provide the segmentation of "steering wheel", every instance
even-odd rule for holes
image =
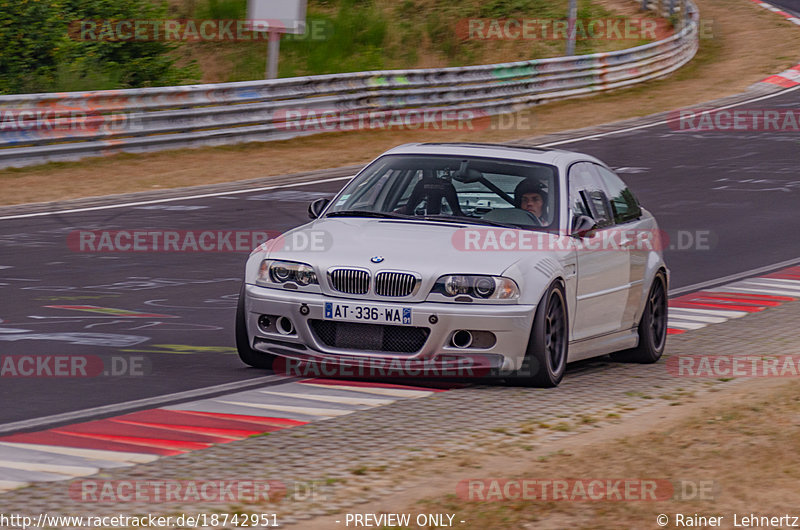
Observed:
[[[535,215],[530,212],[526,210],[521,210],[526,213],[529,218],[530,218],[534,225],[535,226],[539,227],[544,226],[539,219]]]

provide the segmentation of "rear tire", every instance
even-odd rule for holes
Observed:
[[[561,381],[566,370],[568,347],[568,315],[564,290],[560,283],[556,282],[550,286],[537,307],[525,356],[522,367],[517,373],[518,380],[522,385],[537,387],[556,387]]]
[[[639,343],[637,347],[610,354],[613,361],[649,364],[657,362],[663,354],[666,341],[667,318],[668,310],[665,274],[658,272],[655,277],[649,292],[646,304],[638,327]]]
[[[272,369],[275,356],[262,352],[251,349],[246,323],[245,296],[245,284],[243,284],[240,292],[237,306],[235,332],[237,350],[240,358],[244,363],[255,368],[266,369]]]

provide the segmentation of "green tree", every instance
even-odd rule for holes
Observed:
[[[65,24],[63,7],[58,0],[1,0],[0,5],[0,92],[24,92],[44,84],[53,73],[65,46]]]
[[[79,40],[74,33],[70,36],[70,25],[82,20],[158,20],[166,17],[168,5],[145,0],[0,0],[0,93],[146,87],[178,84],[197,77],[197,67],[192,65],[181,67],[176,65],[178,43],[155,41],[143,41]]]

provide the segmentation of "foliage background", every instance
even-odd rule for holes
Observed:
[[[166,42],[142,42],[79,41],[68,37],[69,22],[86,19],[150,19],[167,17],[168,3],[148,0],[0,0],[0,93],[18,93],[142,87],[179,84],[199,77],[199,70],[191,61],[179,67],[179,44]]]
[[[0,0],[0,93],[16,93],[95,90],[264,79],[267,42],[239,42],[79,41],[68,36],[70,23],[78,20],[165,19],[245,19],[248,0]],[[425,68],[506,62],[556,56],[564,54],[566,42],[556,40],[486,41],[465,39],[458,35],[457,25],[469,18],[515,18],[566,19],[568,0],[367,0],[308,0],[307,28],[321,28],[322,39],[287,35],[282,40],[278,76],[285,77],[383,69]],[[623,17],[637,14],[638,3],[631,0],[578,0],[578,18]],[[643,42],[605,40],[578,40],[575,53],[582,54],[634,46]]]

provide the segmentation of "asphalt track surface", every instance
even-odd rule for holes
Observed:
[[[67,244],[69,234],[79,230],[265,230],[282,232],[306,222],[308,201],[337,192],[345,180],[257,192],[0,221],[0,355],[93,355],[122,372],[125,364],[135,363],[134,375],[81,378],[0,378],[0,424],[260,377],[269,374],[242,365],[234,351],[233,330],[235,306],[247,252],[94,253],[74,251]],[[564,144],[558,147],[593,154],[617,169],[676,244],[691,247],[666,250],[666,260],[672,271],[673,289],[800,257],[800,178],[797,174],[799,132],[680,132],[673,125],[661,125]],[[796,109],[800,91],[793,91],[737,108]],[[142,313],[134,315],[77,306],[90,306]]]
[[[767,2],[777,7],[779,7],[793,15],[800,16],[800,0],[771,0]]]

